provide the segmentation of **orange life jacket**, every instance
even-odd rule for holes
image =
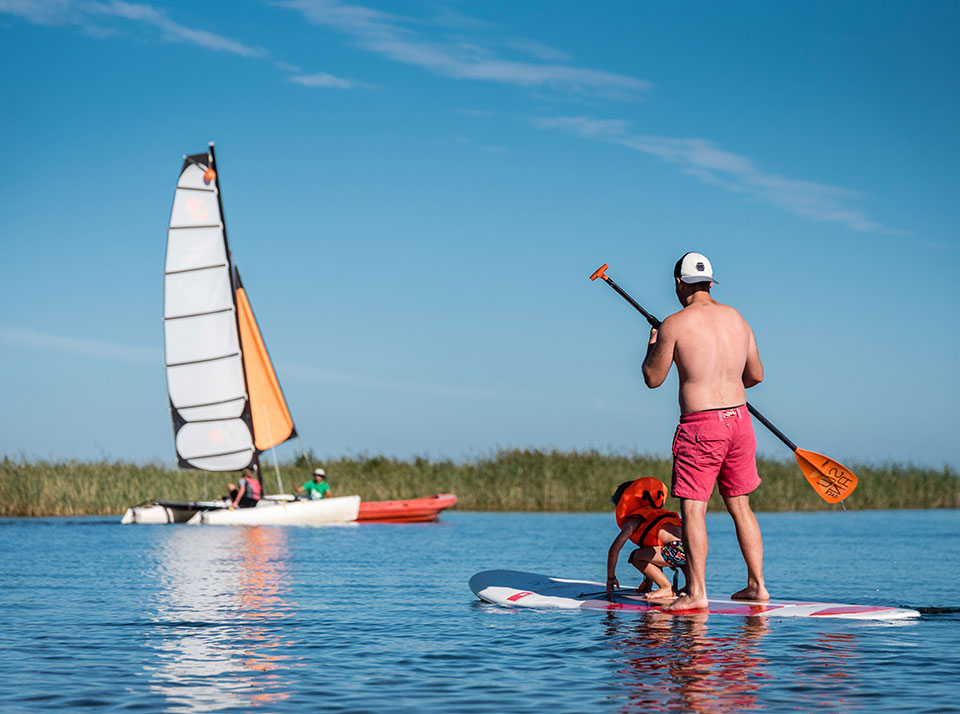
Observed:
[[[656,478],[648,477],[635,480],[625,491],[616,505],[616,524],[621,528],[626,520],[636,516],[643,520],[630,537],[631,541],[640,546],[662,546],[658,532],[666,525],[673,524],[679,527],[683,523],[677,513],[664,510],[663,506],[667,496],[666,486]]]

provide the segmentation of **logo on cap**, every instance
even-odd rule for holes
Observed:
[[[705,267],[703,262],[698,262],[696,265],[696,269],[701,272],[705,270]]]

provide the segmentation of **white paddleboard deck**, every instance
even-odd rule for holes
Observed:
[[[568,579],[511,570],[490,570],[474,574],[469,583],[471,590],[482,600],[502,606],[515,607],[640,611],[660,611],[664,602],[651,602],[644,599],[634,588],[617,591],[609,600],[604,592],[605,584],[593,581]],[[910,609],[881,606],[871,606],[816,602],[772,600],[766,602],[722,599],[710,599],[707,609],[684,611],[689,614],[706,612],[710,614],[773,617],[804,617],[870,620],[890,620],[920,617],[918,611]]]

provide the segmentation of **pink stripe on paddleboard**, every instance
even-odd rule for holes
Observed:
[[[871,613],[887,611],[894,609],[889,607],[865,606],[839,606],[827,608],[813,613],[809,616],[825,616],[860,613]]]
[[[612,602],[600,600],[585,600],[580,608],[591,609],[626,610],[660,610],[659,606],[644,604],[637,604],[618,602]]]
[[[765,613],[783,608],[783,605],[770,605],[762,604],[760,605],[749,605],[737,606],[729,608],[721,608],[708,610],[710,613],[719,614],[748,615]]]
[[[525,592],[520,592],[510,596],[505,599],[515,602],[525,597],[534,594],[528,591],[523,591]]]

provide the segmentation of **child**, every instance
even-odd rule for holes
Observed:
[[[678,514],[663,509],[667,494],[666,486],[657,479],[648,477],[622,483],[611,498],[611,502],[616,506],[616,521],[621,530],[608,551],[606,589],[608,596],[620,586],[615,574],[619,553],[628,539],[640,546],[629,556],[629,562],[644,575],[644,581],[639,590],[649,600],[663,600],[677,596],[661,568],[669,566],[682,569],[687,579],[686,559],[681,538],[682,523]],[[658,590],[649,593],[651,581],[657,584]]]

